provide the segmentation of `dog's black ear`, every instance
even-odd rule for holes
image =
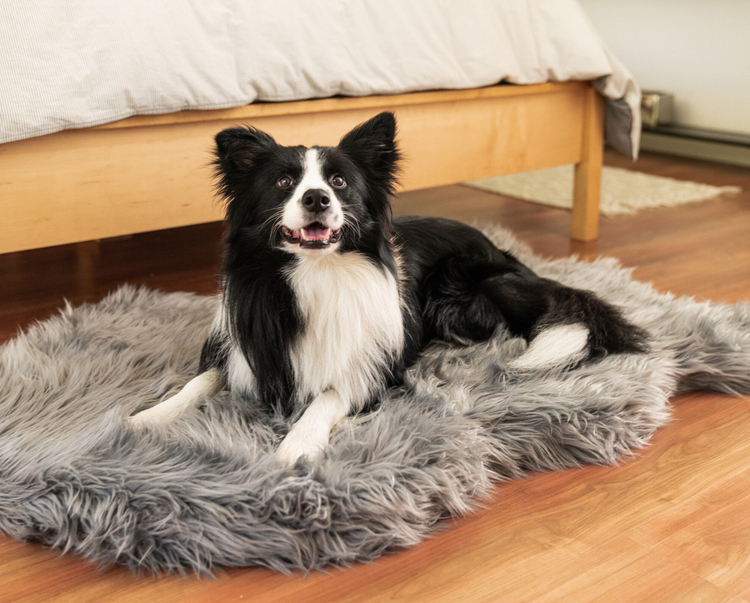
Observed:
[[[260,155],[277,145],[275,141],[270,135],[250,126],[226,129],[218,133],[215,138],[216,146],[215,150],[216,164],[220,171],[227,172],[233,170],[245,170],[255,166]]]
[[[396,132],[396,121],[392,112],[382,112],[364,123],[359,125],[343,137],[339,145],[349,156],[378,171],[393,175],[395,174],[400,156],[395,140]]]

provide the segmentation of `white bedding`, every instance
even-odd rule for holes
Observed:
[[[0,4],[0,143],[68,129],[96,125],[139,114],[167,113],[185,109],[212,109],[238,106],[257,101],[284,101],[343,95],[357,96],[437,89],[471,88],[503,82],[522,84],[569,80],[593,80],[607,99],[607,137],[619,149],[631,155],[638,151],[640,90],[628,71],[609,53],[575,0],[150,0],[10,0]]]

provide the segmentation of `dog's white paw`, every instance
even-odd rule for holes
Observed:
[[[180,392],[150,408],[140,412],[130,417],[131,424],[136,428],[141,428],[151,425],[165,425],[175,420],[182,415],[192,409],[198,408],[207,396],[213,396],[223,388],[223,379],[216,369],[212,369],[197,376],[187,383]]]
[[[171,422],[182,414],[173,405],[171,408],[167,401],[156,405],[153,407],[138,413],[129,417],[130,424],[137,429],[141,429],[146,427],[156,425],[164,425]]]
[[[328,441],[327,433],[323,438],[319,433],[317,437],[313,434],[295,426],[282,441],[275,454],[275,458],[279,464],[285,467],[292,467],[300,458],[305,457],[309,462],[314,463],[321,459]]]
[[[277,450],[276,457],[279,463],[284,466],[293,466],[299,458],[305,456],[311,462],[316,462],[320,460],[329,442],[331,432],[335,425],[348,413],[350,406],[335,390],[329,389],[317,396],[305,411],[302,416],[292,427]]]

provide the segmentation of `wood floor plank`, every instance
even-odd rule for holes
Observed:
[[[584,550],[574,567],[554,571],[558,574],[565,572],[567,580],[556,587],[540,594],[537,598],[526,600],[544,603],[557,603],[568,601],[596,603],[602,601],[658,601],[662,603],[683,603],[689,601],[728,603],[736,599],[725,590],[693,573],[666,557],[654,556],[650,550],[640,547],[625,535],[614,535],[609,538]]]
[[[532,476],[498,485],[484,509],[448,523],[446,529],[412,549],[396,552],[372,563],[323,573],[283,575],[259,568],[232,568],[212,579],[172,576],[135,576],[121,567],[100,570],[82,558],[0,536],[0,602],[9,601],[280,601],[541,601],[548,602],[625,601],[750,602],[750,399],[696,392],[672,400],[674,420],[655,434],[648,447],[614,467],[588,467]],[[658,291],[728,302],[750,299],[750,170],[646,153],[634,166],[629,160],[607,152],[606,164],[718,185],[741,185],[743,193],[719,200],[601,220],[599,242],[571,243],[569,212],[458,186],[412,192],[395,201],[395,213],[449,216],[469,223],[486,222],[505,224],[542,256],[563,257],[573,253],[588,261],[602,255],[617,257],[640,280],[652,283]],[[124,282],[170,291],[186,290],[208,295],[215,291],[222,225],[212,224],[0,256],[0,342],[59,309],[66,299],[75,304],[95,301]]]
[[[642,544],[738,597],[750,598],[750,467],[726,479],[718,480],[684,504],[674,506],[656,514],[631,531],[632,537]]]
[[[529,496],[526,504],[539,520],[556,534],[592,543],[596,543],[612,534],[624,533],[635,528],[659,513],[673,513],[689,504],[714,484],[725,482],[744,472],[750,463],[750,440],[747,428],[750,423],[750,406],[747,399],[737,399],[715,394],[692,394],[675,401],[674,421],[657,433],[649,446],[636,457],[614,467],[574,469],[541,475],[527,482],[524,487]],[[555,501],[554,506],[547,503],[552,497]]]

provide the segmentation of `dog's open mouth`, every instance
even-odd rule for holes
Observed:
[[[293,244],[298,244],[302,247],[313,249],[322,249],[339,240],[341,236],[341,229],[334,230],[316,222],[298,230],[294,230],[290,229],[285,226],[281,226],[281,233],[286,242]]]

